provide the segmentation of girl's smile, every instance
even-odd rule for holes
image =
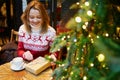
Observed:
[[[29,16],[29,22],[31,27],[40,27],[42,22],[42,18],[39,11],[36,9],[32,8],[30,11]]]

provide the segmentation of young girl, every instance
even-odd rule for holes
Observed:
[[[56,34],[56,32],[53,27],[52,28],[49,24],[49,17],[43,5],[43,4],[36,0],[34,0],[30,2],[27,6],[24,12],[21,17],[23,23],[24,24],[20,26],[19,30],[19,34],[18,49],[18,56],[24,57],[22,58],[29,61],[30,61],[40,56],[44,57],[46,55],[50,55],[51,58],[55,60],[58,55],[57,53],[51,54],[49,52],[50,47],[52,43],[55,38]]]

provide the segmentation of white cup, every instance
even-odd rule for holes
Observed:
[[[15,70],[19,70],[23,69],[24,63],[24,61],[22,57],[15,57],[10,63],[11,65],[11,69]]]

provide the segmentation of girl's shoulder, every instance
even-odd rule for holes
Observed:
[[[25,33],[26,35],[28,33],[25,28],[25,25],[23,23],[19,28],[19,34],[21,34],[21,35]]]
[[[25,26],[23,23],[19,28],[19,31],[26,31]]]
[[[48,30],[46,34],[50,36],[55,36],[56,34],[56,32],[54,28],[50,26],[49,25]]]
[[[49,26],[48,28],[48,32],[51,32],[56,33],[55,29],[53,27]]]

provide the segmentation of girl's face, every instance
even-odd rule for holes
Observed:
[[[36,9],[32,8],[30,11],[29,16],[29,22],[31,27],[37,27],[35,28],[40,27],[41,27],[42,22],[42,18],[40,12]]]

